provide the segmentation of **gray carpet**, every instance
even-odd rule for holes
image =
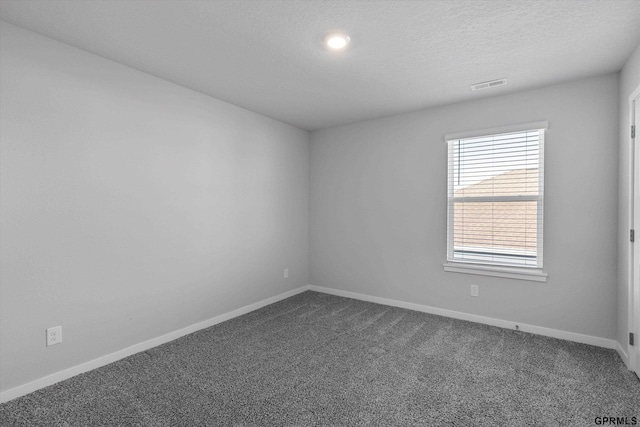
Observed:
[[[596,417],[636,417],[640,425],[640,380],[627,370],[615,351],[406,310],[312,292],[306,292],[267,307],[0,405],[0,426],[90,426],[309,425],[451,425],[459,426],[506,425],[596,425]]]

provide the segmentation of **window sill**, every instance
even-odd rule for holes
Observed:
[[[536,269],[509,267],[463,263],[448,262],[444,264],[444,271],[467,274],[471,274],[498,277],[541,282],[547,282],[548,275],[540,269]]]

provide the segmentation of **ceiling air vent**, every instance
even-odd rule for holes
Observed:
[[[504,85],[507,83],[507,79],[499,79],[497,80],[483,82],[471,85],[471,89],[472,91],[476,91],[490,88],[498,86]]]

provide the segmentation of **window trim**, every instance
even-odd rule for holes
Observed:
[[[445,271],[469,274],[473,274],[543,282],[547,281],[547,274],[543,272],[542,265],[543,256],[543,225],[539,224],[540,220],[544,221],[544,216],[538,218],[538,233],[537,241],[542,243],[538,245],[536,257],[540,260],[539,265],[528,267],[512,266],[489,263],[462,261],[450,259],[450,237],[447,231],[447,260],[443,265]],[[540,147],[542,160],[539,170],[540,176],[539,180],[540,190],[537,196],[508,196],[504,199],[524,200],[537,200],[542,210],[544,205],[544,144],[545,134],[548,127],[548,121],[533,122],[447,134],[443,135],[445,143],[454,140],[466,139],[500,134],[529,131],[536,129],[543,130]],[[449,194],[449,187],[447,193],[447,207],[449,211],[452,201],[463,201],[464,197],[451,198]],[[447,213],[447,230],[453,230],[453,215]],[[450,163],[447,158],[447,186],[449,186]],[[495,200],[495,196],[486,198]]]
[[[533,122],[491,128],[447,134],[444,135],[444,139],[445,143],[451,140],[458,139],[466,139],[491,135],[497,134],[521,132],[534,129],[548,129],[548,121],[539,121]]]
[[[443,264],[444,272],[450,272],[488,276],[525,280],[543,282],[547,282],[548,276],[541,268],[509,267],[490,264],[484,264],[465,262],[454,262],[449,261]]]

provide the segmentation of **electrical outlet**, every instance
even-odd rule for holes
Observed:
[[[60,326],[57,326],[46,329],[46,346],[50,346],[61,343],[62,341],[62,327]]]
[[[289,269],[287,268],[288,269],[284,269],[284,271],[283,275],[285,279],[289,277]]]
[[[471,285],[470,288],[470,292],[471,296],[476,297],[480,296],[479,295],[479,286],[477,285]]]

